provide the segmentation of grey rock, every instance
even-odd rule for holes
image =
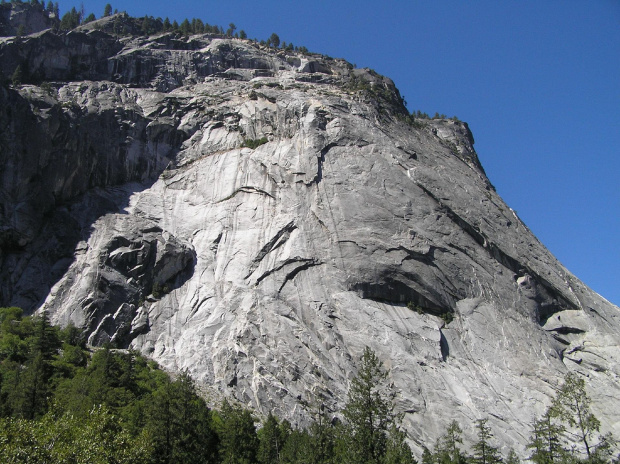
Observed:
[[[2,285],[1,304],[20,304],[30,311],[49,311],[54,321],[82,326],[93,344],[110,341],[146,353],[172,371],[186,369],[215,396],[228,395],[263,412],[271,410],[297,424],[307,424],[310,406],[322,403],[332,410],[342,407],[358,358],[367,345],[384,361],[398,394],[396,403],[417,453],[443,433],[450,420],[457,419],[472,439],[474,419],[485,417],[504,446],[523,450],[532,420],[543,412],[569,370],[585,376],[603,430],[620,434],[619,310],[573,276],[546,249],[496,193],[479,162],[467,124],[451,120],[409,121],[393,82],[369,70],[355,70],[343,60],[270,51],[248,41],[196,36],[184,40],[170,35],[119,39],[103,30],[86,29],[59,36],[67,45],[51,52],[61,56],[74,43],[103,40],[109,70],[83,71],[84,81],[54,83],[52,95],[35,86],[0,89],[0,122],[11,129],[2,135],[0,237]],[[45,51],[46,33],[31,39],[32,60]],[[10,40],[0,44],[0,56],[22,51]],[[252,148],[243,145],[263,138],[268,142]]]
[[[59,22],[52,12],[47,12],[44,8],[37,5],[36,7],[27,2],[21,3],[13,2],[0,4],[0,37],[5,36],[15,36],[20,32],[25,35],[33,34],[50,28]]]

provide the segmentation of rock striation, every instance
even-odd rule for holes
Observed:
[[[142,351],[173,371],[185,370],[214,393],[228,395],[263,412],[270,410],[301,425],[307,421],[309,407],[322,403],[333,409],[342,405],[360,353],[369,345],[388,366],[414,450],[434,441],[455,418],[472,437],[474,420],[485,416],[503,445],[523,450],[533,418],[543,412],[568,370],[585,376],[603,430],[620,435],[620,310],[590,289],[563,267],[496,193],[479,162],[468,124],[452,120],[411,120],[392,81],[367,69],[356,69],[343,60],[264,47],[250,41],[203,35],[117,36],[116,29],[135,27],[132,18],[117,14],[64,34],[46,30],[29,36],[0,38],[0,71],[9,77],[20,64],[29,69],[32,84],[0,87],[0,304],[48,312],[55,322],[83,327],[91,344],[112,343]]]

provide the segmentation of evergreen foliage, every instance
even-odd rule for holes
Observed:
[[[26,73],[24,70],[24,66],[21,64],[19,64],[14,71],[11,77],[11,81],[13,85],[19,85],[23,83],[25,81]]]
[[[458,445],[463,443],[461,436],[462,430],[457,422],[454,419],[449,425],[446,433],[439,438],[435,447],[435,452],[439,463],[463,464],[467,462],[466,456],[461,451]]]
[[[472,463],[477,464],[494,464],[501,463],[502,459],[497,448],[491,445],[490,441],[493,437],[491,430],[487,424],[488,419],[479,419],[477,422],[476,427],[478,431],[478,441],[473,446],[474,455],[473,453]]]
[[[603,463],[610,462],[611,456],[611,447],[614,440],[610,434],[599,436],[594,435],[600,430],[600,422],[591,411],[590,407],[591,401],[587,394],[585,380],[574,373],[569,372],[554,399],[551,405],[540,419],[534,421],[528,449],[532,450],[529,459],[537,464],[545,464],[569,462]],[[581,451],[570,445],[574,442],[575,436],[582,446]]]
[[[263,137],[259,139],[248,139],[243,141],[242,147],[249,147],[247,148],[255,149],[259,146],[267,143],[268,141],[267,137]]]
[[[575,429],[580,441],[583,443],[588,459],[592,458],[592,441],[594,437],[594,433],[599,431],[600,426],[600,422],[592,413],[590,409],[591,401],[585,390],[585,382],[583,378],[578,378],[576,373],[568,373],[565,378],[564,383],[555,398],[551,407],[556,417],[568,427]]]
[[[65,13],[61,19],[60,24],[60,30],[71,30],[77,27],[81,22],[81,16],[74,6],[69,12]]]
[[[258,438],[256,433],[255,420],[248,410],[236,405],[232,405],[226,400],[224,400],[219,411],[215,414],[214,425],[219,437],[219,452],[220,462],[224,464],[251,464],[256,462],[256,458],[258,447]]]
[[[268,38],[267,43],[268,46],[273,46],[274,48],[278,48],[280,44],[280,40],[279,36],[275,33],[272,33],[270,37]]]
[[[371,349],[366,347],[363,354],[357,376],[352,381],[348,396],[348,400],[343,411],[345,422],[343,438],[346,444],[344,451],[347,457],[346,461],[352,463],[381,463],[388,449],[388,432],[397,419],[393,413],[393,398],[391,394],[386,388],[386,381],[388,374],[383,368],[382,363]]]

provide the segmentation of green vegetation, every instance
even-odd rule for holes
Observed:
[[[267,46],[275,48],[278,48],[280,45],[280,40],[279,36],[275,33],[272,33],[270,37],[267,40]]]
[[[395,463],[414,463],[410,450],[404,441],[405,437],[399,428],[400,418],[393,413],[394,406],[393,394],[387,386],[388,373],[383,369],[382,364],[373,351],[367,347],[364,351],[358,371],[358,375],[352,380],[349,391],[347,403],[343,411],[343,415],[345,420],[340,435],[340,443],[338,447],[345,463],[374,463],[378,464],[386,462],[389,455]]]
[[[151,293],[154,298],[158,299],[171,291],[167,285],[162,286],[158,283],[154,283],[152,287],[152,289]]]
[[[407,303],[407,308],[418,313],[418,314],[422,314],[425,312],[423,307],[410,301],[410,302]]]
[[[242,147],[249,147],[247,148],[255,149],[259,146],[267,143],[268,141],[267,137],[263,137],[259,139],[248,139],[243,141]]]
[[[51,325],[47,316],[24,317],[20,308],[0,308],[0,462],[23,463],[116,463],[147,464],[180,463],[342,463],[347,462],[412,463],[411,453],[404,441],[406,436],[397,428],[398,418],[393,415],[391,396],[384,393],[387,374],[373,352],[367,348],[362,358],[359,375],[353,381],[342,424],[332,424],[322,406],[311,426],[305,430],[294,430],[289,423],[269,414],[257,432],[256,419],[251,411],[225,400],[218,410],[210,410],[197,392],[191,377],[185,372],[173,381],[152,362],[131,351],[104,348],[89,350],[85,345],[80,331],[72,325],[62,330]],[[368,439],[370,443],[352,456],[350,447],[363,445]]]
[[[444,114],[439,114],[437,111],[434,116],[431,118],[428,113],[418,110],[412,112],[404,117],[405,122],[417,129],[421,129],[426,127],[426,121],[433,119],[446,119],[451,120],[455,122],[461,122],[457,116],[448,117]]]
[[[551,405],[542,417],[534,422],[533,429],[528,448],[532,450],[529,459],[537,464],[545,464],[569,462],[604,463],[610,462],[611,456],[611,446],[614,441],[611,435],[597,435],[600,428],[600,422],[590,410],[591,401],[587,394],[585,387],[585,380],[574,373],[568,373],[563,384],[559,390]],[[581,451],[576,450],[572,444],[576,439],[581,445]],[[620,462],[620,455],[617,460],[612,462]]]
[[[396,88],[390,88],[386,83],[374,83],[369,81],[363,77],[355,74],[351,74],[349,81],[344,88],[351,92],[360,92],[366,95],[370,100],[375,101],[380,112],[386,108],[395,108],[398,115],[402,116],[402,113],[406,113],[405,102]],[[373,76],[380,77],[373,69],[368,72]]]
[[[168,464],[172,463],[323,464],[415,464],[400,423],[403,418],[394,413],[394,394],[388,382],[389,374],[373,351],[366,347],[359,364],[358,373],[351,383],[346,404],[342,411],[330,412],[322,405],[314,410],[312,424],[306,429],[294,429],[288,421],[279,419],[270,413],[260,425],[252,411],[225,400],[217,410],[210,409],[199,395],[190,376],[184,371],[174,381],[154,363],[131,351],[109,348],[87,349],[81,331],[70,325],[63,329],[51,325],[47,315],[24,317],[20,308],[0,308],[0,463],[67,463]],[[595,436],[601,424],[591,412],[584,380],[570,373],[547,412],[534,423],[529,448],[532,452],[528,459],[537,464],[564,463],[611,463],[612,436]],[[461,426],[454,420],[437,441],[433,450],[425,449],[421,462],[430,464],[503,463],[486,418],[476,421],[477,441],[470,446],[474,455],[468,456],[462,450]],[[514,464],[520,459],[511,449],[504,462]],[[576,438],[580,441],[582,452],[568,445]]]
[[[408,309],[414,311],[419,314],[431,313],[432,314],[437,315],[437,314],[434,310],[426,309],[420,305],[410,301],[406,304]],[[439,317],[444,320],[445,323],[448,324],[454,320],[454,315],[451,311],[447,311],[438,315],[440,316]]]
[[[71,10],[63,15],[60,22],[60,26],[59,26],[61,30],[71,30],[75,28],[81,24],[82,16],[76,9],[74,6]]]

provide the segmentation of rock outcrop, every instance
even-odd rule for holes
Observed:
[[[0,37],[5,36],[27,35],[39,32],[52,27],[58,24],[58,20],[53,11],[47,10],[43,4],[32,5],[31,3],[14,2],[0,4]]]
[[[620,310],[585,286],[551,255],[496,193],[479,162],[467,124],[451,120],[410,120],[393,82],[367,69],[355,69],[343,60],[262,47],[249,41],[203,36],[117,37],[107,29],[129,18],[118,15],[65,34],[46,31],[22,39],[0,39],[0,67],[7,76],[22,62],[46,84],[0,87],[0,242],[1,304],[49,312],[55,322],[82,326],[93,344],[108,342],[140,350],[173,371],[187,369],[198,382],[262,411],[271,410],[298,423],[306,423],[309,405],[342,406],[362,348],[371,346],[388,368],[413,446],[433,442],[456,418],[473,437],[473,420],[485,416],[503,444],[520,448],[528,441],[532,419],[542,413],[568,370],[584,375],[603,429],[620,436]]]

